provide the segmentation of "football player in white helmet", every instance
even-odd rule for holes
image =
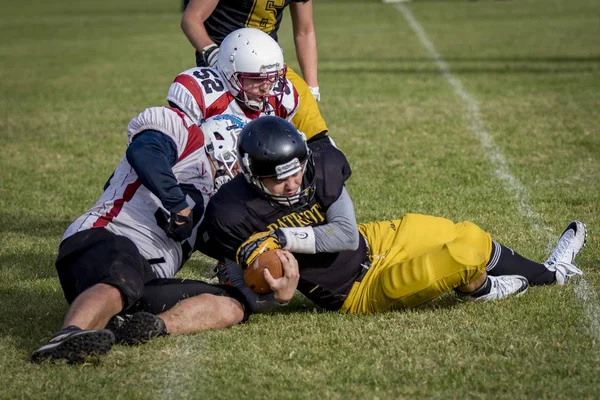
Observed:
[[[219,68],[210,68],[198,67],[187,70],[178,75],[170,86],[167,98],[169,104],[185,112],[193,121],[200,122],[213,116],[223,114],[233,115],[247,122],[263,115],[275,115],[290,121],[298,108],[299,100],[298,93],[286,76],[287,67],[284,62],[283,53],[277,42],[264,32],[251,28],[244,28],[233,32],[224,39],[219,54]]]
[[[242,120],[232,115],[226,114],[222,114],[208,119],[201,124],[201,128],[205,135],[205,148],[211,159],[216,172],[215,175],[215,191],[241,171],[237,155],[237,139],[244,125]]]
[[[243,28],[227,36],[221,45],[218,57],[220,71],[225,80],[226,85],[231,94],[248,107],[261,112],[265,110],[269,98],[274,98],[280,102],[287,86],[285,78],[287,68],[284,62],[283,52],[276,41],[260,30],[249,28]]]
[[[115,341],[114,331],[105,328],[110,318],[124,310],[131,308],[140,300],[148,283],[158,278],[171,279],[193,253],[204,210],[214,192],[215,176],[222,169],[229,177],[237,172],[236,142],[243,123],[235,117],[223,115],[207,120],[200,128],[179,110],[167,107],[153,107],[145,110],[128,124],[128,147],[126,153],[107,182],[100,198],[90,209],[69,226],[63,236],[56,262],[57,273],[66,299],[70,306],[64,320],[63,328],[32,354],[31,362],[65,359],[70,362],[83,362],[88,355],[107,353]],[[226,289],[201,285],[199,290],[219,295]],[[228,304],[228,297],[221,297],[218,302]],[[238,323],[239,315],[231,323]]]

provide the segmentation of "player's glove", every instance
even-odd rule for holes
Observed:
[[[183,216],[173,212],[172,211],[168,225],[165,231],[167,236],[175,241],[182,241],[190,237],[192,233],[193,229],[193,219],[192,212],[191,210],[188,216]]]
[[[219,47],[215,44],[211,44],[203,48],[201,52],[201,55],[204,61],[204,64],[213,68],[217,65],[219,51]]]
[[[220,187],[226,183],[231,180],[231,178],[225,171],[221,170],[217,170],[215,176],[215,182],[214,187],[215,185],[215,191],[219,189]]]
[[[318,86],[314,87],[309,86],[309,89],[311,93],[317,102],[319,102],[321,97],[320,95],[319,88]]]
[[[238,263],[244,267],[251,265],[258,256],[267,250],[279,249],[286,246],[286,241],[285,236],[281,230],[277,229],[278,230],[255,233],[239,247],[236,253],[236,259]]]

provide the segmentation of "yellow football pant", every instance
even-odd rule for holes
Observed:
[[[306,135],[307,140],[328,129],[318,107],[318,105],[305,81],[292,69],[288,65],[287,77],[292,83],[299,94],[299,107],[292,121],[295,127]]]
[[[415,214],[407,214],[400,220],[383,221],[359,225],[359,231],[367,240],[371,253],[370,258],[372,266],[361,282],[355,282],[340,311],[355,313],[370,313],[414,307],[438,297],[444,293],[473,281],[481,276],[489,259],[492,247],[490,235],[471,222],[456,223],[444,218]]]

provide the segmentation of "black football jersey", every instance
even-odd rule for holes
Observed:
[[[260,29],[272,37],[277,41],[277,33],[282,19],[283,11],[291,2],[305,2],[311,0],[220,0],[212,13],[204,23],[205,29],[213,41],[219,45],[228,34],[235,30],[247,27]]]
[[[328,208],[340,195],[345,182],[351,176],[351,169],[343,153],[330,144],[329,140],[321,140],[309,144],[314,156],[316,185],[315,195],[310,202],[296,209],[269,201],[240,174],[219,189],[209,202],[200,231],[203,232],[197,243],[198,250],[219,260],[227,259],[235,260],[236,251],[242,243],[255,233],[285,227],[319,226],[327,223],[326,214]],[[300,277],[298,288],[304,295],[323,308],[336,310],[340,308],[353,283],[362,271],[362,263],[367,259],[367,250],[365,241],[361,239],[357,250],[336,253],[294,254],[299,263]]]

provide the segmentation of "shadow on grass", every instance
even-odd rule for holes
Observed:
[[[0,270],[7,275],[9,279],[14,278],[15,281],[43,278],[52,278],[57,277],[56,271],[54,264],[56,258],[56,254],[51,254],[29,252],[25,253],[17,253],[0,255]]]
[[[33,288],[9,287],[0,289],[0,308],[2,315],[0,319],[0,336],[11,341],[16,348],[23,350],[28,354],[32,352],[47,340],[52,334],[60,329],[63,317],[67,309],[67,303],[64,298],[57,281],[51,285],[46,284]]]
[[[596,63],[600,64],[600,55],[590,56],[591,57],[571,56],[533,57],[455,57],[453,56],[443,57],[446,62],[461,63],[496,63],[511,64],[516,63],[520,64],[524,63],[533,64],[545,63],[550,64],[554,63],[558,64],[571,63]],[[403,64],[432,62],[437,61],[432,57],[402,57],[381,55],[367,58],[369,62],[388,63],[399,63]],[[356,62],[363,62],[368,61],[363,57],[337,57],[333,54],[322,58],[322,62],[334,61],[343,63]]]
[[[53,216],[41,215],[36,216],[28,213],[17,215],[0,210],[0,234],[12,233],[29,237],[34,238],[53,239],[56,243],[57,247],[64,232],[72,222],[72,219],[62,218],[58,218]]]
[[[552,66],[544,67],[512,65],[504,66],[476,67],[457,67],[451,66],[450,70],[454,75],[475,74],[495,74],[499,75],[506,74],[553,74],[583,72],[595,72],[600,70],[600,67],[588,66],[560,67]],[[325,66],[318,69],[324,73],[347,74],[359,74],[363,73],[374,74],[421,74],[440,75],[440,68],[433,66],[424,68],[403,66],[373,67],[370,65],[365,67],[348,67],[334,68]]]
[[[600,56],[582,57],[482,57],[443,57],[453,74],[548,74],[582,72],[594,72],[600,70]],[[362,73],[383,74],[440,74],[440,68],[434,64],[437,60],[431,57],[374,57],[365,58],[329,57],[322,59],[323,66],[319,70],[324,72],[354,74]],[[351,63],[365,63],[364,67],[357,65],[352,66]],[[330,66],[326,62],[335,62],[335,66]],[[374,62],[378,67],[372,67]]]

